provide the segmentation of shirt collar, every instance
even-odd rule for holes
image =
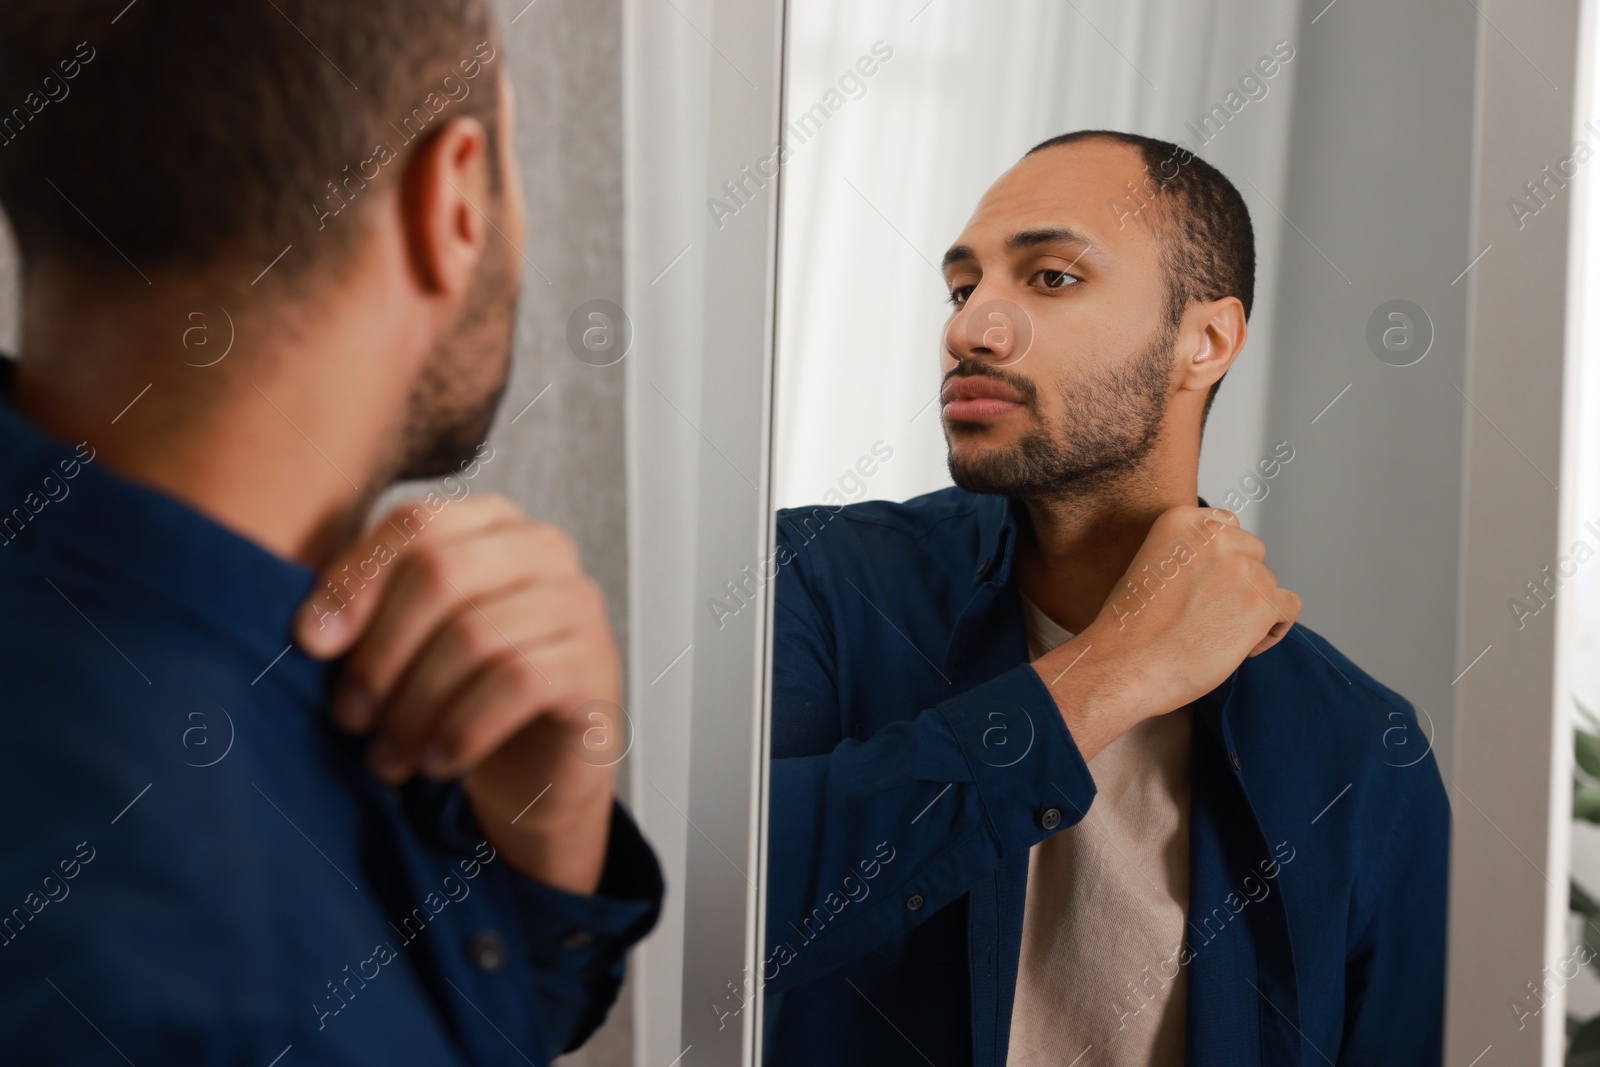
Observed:
[[[317,579],[315,572],[301,563],[278,556],[171,497],[112,473],[93,453],[93,440],[77,448],[54,438],[13,409],[8,400],[14,360],[0,352],[0,452],[7,457],[0,474],[0,519],[27,517],[19,533],[15,520],[0,531],[0,560],[48,571],[47,557],[63,557],[134,586],[202,624],[206,632],[216,635],[311,698],[318,701],[326,690],[328,665],[305,656],[291,644],[293,616]]]
[[[1009,580],[1019,526],[1020,509],[1024,506],[1021,501],[994,494],[975,494],[980,537],[979,542],[977,575],[980,579],[987,575],[990,584],[1003,587]],[[1203,497],[1197,497],[1199,507],[1210,507]]]
[[[1024,506],[1021,501],[994,494],[976,494],[979,531],[979,543],[977,576],[998,589],[1011,582],[1011,573],[1021,512]],[[1231,752],[1233,748],[1226,712],[1233,690],[1237,669],[1215,689],[1196,702],[1200,717]],[[1211,506],[1201,497],[1197,497],[1198,505],[1203,508]]]
[[[980,533],[977,574],[980,579],[987,575],[990,584],[1003,587],[1009,580],[1018,527],[1017,509],[1022,506],[1020,502],[996,494],[977,494],[977,514]]]

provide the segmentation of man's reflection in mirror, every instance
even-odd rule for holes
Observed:
[[[1085,130],[1039,144],[987,190],[942,263],[952,307],[943,336],[941,409],[953,486],[913,500],[785,509],[779,521],[765,987],[767,1064],[1179,1065],[1436,1063],[1440,1061],[1449,808],[1432,754],[1397,767],[1385,731],[1419,731],[1412,706],[1297,621],[1301,600],[1277,582],[1262,541],[1196,491],[1201,438],[1211,400],[1246,340],[1256,264],[1251,219],[1237,188],[1212,166],[1178,145],[1122,133]],[[1260,458],[1261,477],[1276,477],[1295,454],[1286,440]]]

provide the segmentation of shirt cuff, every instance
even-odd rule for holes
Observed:
[[[665,889],[658,860],[626,809],[614,799],[606,854],[601,880],[594,895],[572,894],[534,881],[519,873],[509,872],[513,892],[533,961],[543,965],[580,969],[591,967],[605,957],[618,957],[655,927]],[[415,818],[424,824],[438,844],[468,856],[483,838],[460,781],[447,783],[417,782],[411,795]]]
[[[537,965],[584,970],[617,956],[648,934],[658,920],[665,888],[658,860],[624,807],[614,800],[605,866],[595,895],[580,895],[557,889],[518,875],[514,880],[514,890],[530,955]]]
[[[982,804],[987,826],[1004,856],[1021,852],[1061,829],[1075,824],[1085,816],[1096,793],[1095,782],[1044,680],[1030,664],[1023,664],[937,705],[968,764]]]

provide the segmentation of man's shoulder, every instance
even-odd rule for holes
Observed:
[[[944,555],[960,554],[975,555],[978,549],[982,507],[989,498],[952,486],[903,501],[872,500],[839,506],[820,504],[778,509],[779,541],[795,552],[819,550],[834,555],[883,553],[885,562],[891,562],[896,552],[911,545]]]
[[[1379,807],[1426,794],[1425,806],[1442,813],[1443,788],[1433,754],[1434,720],[1401,694],[1374,678],[1318,632],[1297,623],[1283,640],[1263,654],[1246,660],[1235,674],[1227,704],[1231,730],[1239,744],[1254,749],[1258,762],[1269,762],[1270,772],[1250,776],[1258,787],[1320,807],[1347,785],[1363,794],[1362,800],[1383,798]]]
[[[1244,686],[1290,684],[1317,706],[1408,708],[1410,703],[1396,691],[1380,682],[1353,661],[1324,636],[1298,621],[1283,639],[1262,655],[1245,659],[1236,682]]]
[[[58,848],[59,839],[111,820],[140,797],[132,814],[114,823],[118,840],[141,839],[164,854],[190,830],[228,834],[241,806],[259,802],[245,771],[302,743],[315,726],[297,680],[318,668],[295,650],[283,649],[276,663],[266,654],[256,656],[168,606],[91,569],[70,569],[62,558],[51,557],[37,574],[0,570],[0,690],[6,694],[4,721],[9,742],[5,776],[0,776],[0,804],[33,812],[17,829],[0,870]]]
[[[1283,641],[1239,667],[1226,701],[1226,738],[1237,774],[1262,831],[1285,867],[1280,882],[1289,911],[1291,937],[1327,929],[1331,915],[1346,916],[1345,945],[1353,946],[1371,930],[1379,912],[1388,907],[1396,924],[1381,936],[1425,941],[1443,932],[1432,925],[1445,904],[1451,817],[1450,801],[1433,752],[1434,723],[1428,715],[1390,687],[1379,682],[1314,630],[1296,624]]]
[[[117,729],[120,724],[135,733],[137,715],[168,704],[173,691],[202,691],[218,699],[245,697],[258,666],[250,649],[206,624],[205,620],[129,577],[65,555],[50,555],[36,568],[0,567],[0,642],[7,652],[0,659],[0,680],[9,698],[9,723],[14,728],[37,716],[45,728],[64,729],[74,725],[44,713],[58,707],[73,707],[76,728]]]
[[[901,502],[874,500],[833,507],[821,505],[780,509],[774,561],[779,605],[810,601],[822,610],[827,603],[853,602],[852,584],[882,610],[889,610],[903,621],[906,616],[952,618],[971,595],[975,564],[983,550],[984,510],[996,501],[952,486]]]

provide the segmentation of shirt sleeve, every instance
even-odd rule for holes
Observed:
[[[785,744],[770,766],[767,923],[763,978],[770,996],[819,976],[907,931],[964,894],[1002,861],[1083,818],[1095,794],[1094,782],[1045,682],[1029,664],[1022,664],[953,697],[917,710],[863,740],[845,738],[821,755],[782,755],[795,746]],[[784,733],[786,716],[800,722],[814,739],[821,723],[839,724],[833,645],[814,599],[791,567],[779,577],[774,654],[774,735]]]
[[[661,910],[664,888],[658,861],[627,810],[615,803],[602,879],[594,896],[582,896],[555,889],[519,875],[515,879],[516,899],[545,1019],[558,1050],[565,1052],[580,1046],[600,1026],[614,1002],[624,976],[626,952],[653,929]]]
[[[1436,1065],[1442,1063],[1450,823],[1449,803],[1431,753],[1425,761],[1397,772],[1411,777],[1399,803],[1395,803],[1385,848],[1373,880],[1365,928],[1357,937],[1346,961],[1345,1032],[1339,1059],[1340,1065]]]
[[[626,809],[614,800],[602,878],[594,895],[574,894],[539,883],[514,871],[509,873],[518,922],[553,1056],[582,1045],[606,1018],[624,978],[627,951],[652,930],[659,917],[664,894],[664,882],[657,858]],[[481,836],[460,783],[428,785],[443,792],[435,824],[442,845],[466,853]]]

